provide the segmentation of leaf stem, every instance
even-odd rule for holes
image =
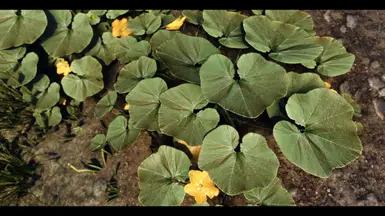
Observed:
[[[195,36],[198,36],[201,25],[198,25],[198,27],[196,31]]]

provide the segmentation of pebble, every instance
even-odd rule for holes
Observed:
[[[104,194],[107,187],[107,185],[106,181],[102,180],[100,180],[96,182],[93,187],[93,193],[95,197],[99,197]]]
[[[340,92],[343,93],[351,94],[349,90],[349,85],[348,81],[343,82],[340,86]]]
[[[381,99],[373,99],[373,101],[372,101],[377,115],[379,116],[381,120],[384,120],[385,110],[385,100]]]
[[[380,66],[379,62],[377,61],[375,61],[371,63],[371,67],[375,69],[379,68]]]
[[[370,63],[370,59],[368,58],[362,58],[362,64],[367,65]]]
[[[369,193],[371,194],[368,194],[366,198],[368,201],[377,202],[377,200],[373,193]]]
[[[347,30],[345,26],[344,25],[340,27],[340,31],[343,33],[346,33]]]
[[[382,80],[385,81],[385,74],[383,75],[382,76]]]
[[[328,187],[327,192],[327,193],[331,193],[329,192],[331,191]]]
[[[297,189],[295,188],[291,190],[290,189],[290,193],[292,197],[295,197],[297,193]]]
[[[355,17],[351,15],[347,15],[346,20],[347,22],[346,26],[352,29],[356,27],[356,19]]]
[[[379,79],[375,77],[371,77],[373,78],[369,78],[368,81],[371,89],[378,90],[379,90],[384,87],[385,87],[385,83],[383,82]]]
[[[323,16],[326,21],[329,22],[331,21],[330,15],[331,11],[332,10],[327,10],[324,14]]]
[[[385,88],[384,88],[379,91],[379,95],[382,97],[385,97]]]

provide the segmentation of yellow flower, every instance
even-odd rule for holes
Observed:
[[[201,145],[195,146],[189,146],[186,142],[182,140],[176,139],[176,143],[177,142],[186,146],[187,146],[193,157],[193,160],[196,161],[198,160],[199,154],[201,149]]]
[[[185,17],[175,19],[175,20],[166,26],[166,30],[179,30],[180,28],[183,24],[186,18],[186,16],[183,16]]]
[[[123,107],[125,108],[123,109],[128,111],[130,107],[130,104],[127,104]]]
[[[57,73],[58,74],[64,74],[62,75],[67,76],[71,71],[72,73],[72,71],[71,67],[70,67],[68,62],[63,59],[59,58],[56,63]]]
[[[125,37],[130,35],[133,32],[127,29],[127,24],[128,20],[125,18],[124,18],[121,20],[115,19],[112,23],[112,35],[115,37]]]
[[[207,196],[211,199],[218,195],[219,194],[219,190],[215,185],[211,178],[209,177],[208,172],[204,171],[195,170],[191,170],[189,171],[190,183],[188,184],[184,187],[184,191],[188,194],[194,197],[197,203],[201,204],[207,201]]]
[[[330,89],[331,88],[331,84],[327,82],[325,82],[325,84],[326,88]]]
[[[67,102],[65,98],[62,103],[62,105],[66,105],[66,101]]]
[[[337,93],[338,95],[338,92],[336,90],[332,89],[330,89],[331,91]]]

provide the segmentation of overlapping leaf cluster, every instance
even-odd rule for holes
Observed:
[[[347,73],[353,65],[354,55],[347,52],[341,43],[333,38],[316,36],[311,16],[305,12],[294,10],[254,10],[247,12],[219,10],[184,10],[181,14],[188,21],[177,31],[166,27],[179,17],[168,10],[93,10],[78,13],[68,10],[42,10],[18,11],[9,10],[0,13],[0,78],[6,80],[9,85],[22,90],[24,99],[32,104],[37,122],[41,127],[57,125],[61,121],[63,111],[71,115],[75,107],[87,98],[100,93],[104,95],[96,106],[95,115],[98,119],[115,109],[122,112],[109,125],[106,135],[98,134],[92,141],[92,151],[100,150],[108,143],[117,151],[134,142],[142,129],[183,140],[190,146],[202,146],[197,165],[199,169],[207,171],[219,189],[225,194],[232,195],[244,194],[246,198],[261,205],[294,205],[294,201],[281,184],[277,176],[279,161],[263,136],[255,133],[249,133],[241,137],[228,118],[257,118],[266,111],[275,124],[273,134],[284,156],[291,162],[309,173],[319,177],[328,177],[333,169],[347,165],[360,155],[362,148],[357,132],[356,124],[352,119],[356,105],[353,100],[327,89],[321,77],[325,76],[332,77]],[[185,152],[169,146],[161,146],[158,151],[145,160],[138,169],[140,193],[139,200],[144,205],[180,205],[185,195],[181,184],[186,183],[191,163]],[[113,61],[122,65],[112,89],[105,91],[103,72]],[[64,77],[56,76],[52,69],[57,58],[63,58],[70,62],[72,73]],[[113,20],[127,19],[128,36],[117,37],[111,28]],[[128,106],[129,119],[118,103],[119,98],[124,99]],[[288,71],[284,68],[289,65],[303,66],[307,71]],[[239,53],[236,57],[229,55],[234,50]],[[64,104],[60,98],[71,101]]]

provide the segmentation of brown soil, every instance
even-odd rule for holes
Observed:
[[[383,20],[385,20],[385,11],[365,10],[346,11],[340,10],[333,11],[319,10],[307,11],[312,15],[318,36],[330,36],[342,41],[348,51],[356,55],[355,63],[350,72],[340,77],[326,79],[332,84],[332,88],[349,92],[361,106],[363,115],[355,119],[364,125],[365,130],[361,138],[363,146],[363,154],[354,162],[342,169],[334,170],[329,179],[322,179],[311,176],[287,161],[277,147],[271,134],[271,130],[257,131],[267,137],[270,146],[279,157],[281,165],[279,171],[279,176],[282,180],[284,187],[290,191],[297,205],[314,205],[325,206],[348,205],[385,205],[385,165],[384,161],[385,149],[385,136],[383,128],[384,121],[376,114],[372,101],[378,94],[370,89],[367,79],[375,76],[380,77],[384,74],[385,34],[382,30]],[[49,160],[42,156],[36,159],[41,164],[40,169],[41,178],[32,189],[32,193],[21,199],[19,205],[74,205],[78,206],[85,205],[89,206],[102,205],[136,206],[140,204],[137,198],[139,193],[138,185],[137,168],[142,161],[151,154],[150,146],[152,138],[144,131],[134,144],[108,158],[107,166],[98,173],[78,173],[68,167],[68,162],[78,168],[82,167],[81,161],[90,162],[91,158],[96,158],[100,161],[100,153],[94,153],[90,151],[90,141],[96,134],[107,132],[100,119],[93,117],[95,104],[95,100],[90,98],[87,102],[85,112],[86,116],[83,128],[86,133],[82,136],[77,136],[72,141],[66,142],[60,141],[66,129],[64,124],[60,125],[59,130],[51,134],[34,149],[34,154],[43,154],[49,152],[55,152],[61,156],[58,160]],[[117,174],[117,179],[120,193],[118,198],[106,205],[107,194],[105,191],[107,182],[111,178],[118,163],[120,167]],[[245,205],[245,200],[242,195],[232,198],[232,205]],[[190,205],[194,202],[191,197],[187,196],[183,205]],[[113,119],[113,113],[102,119],[107,123]],[[379,62],[379,67],[373,66],[375,61]],[[349,20],[347,24],[347,15]]]

